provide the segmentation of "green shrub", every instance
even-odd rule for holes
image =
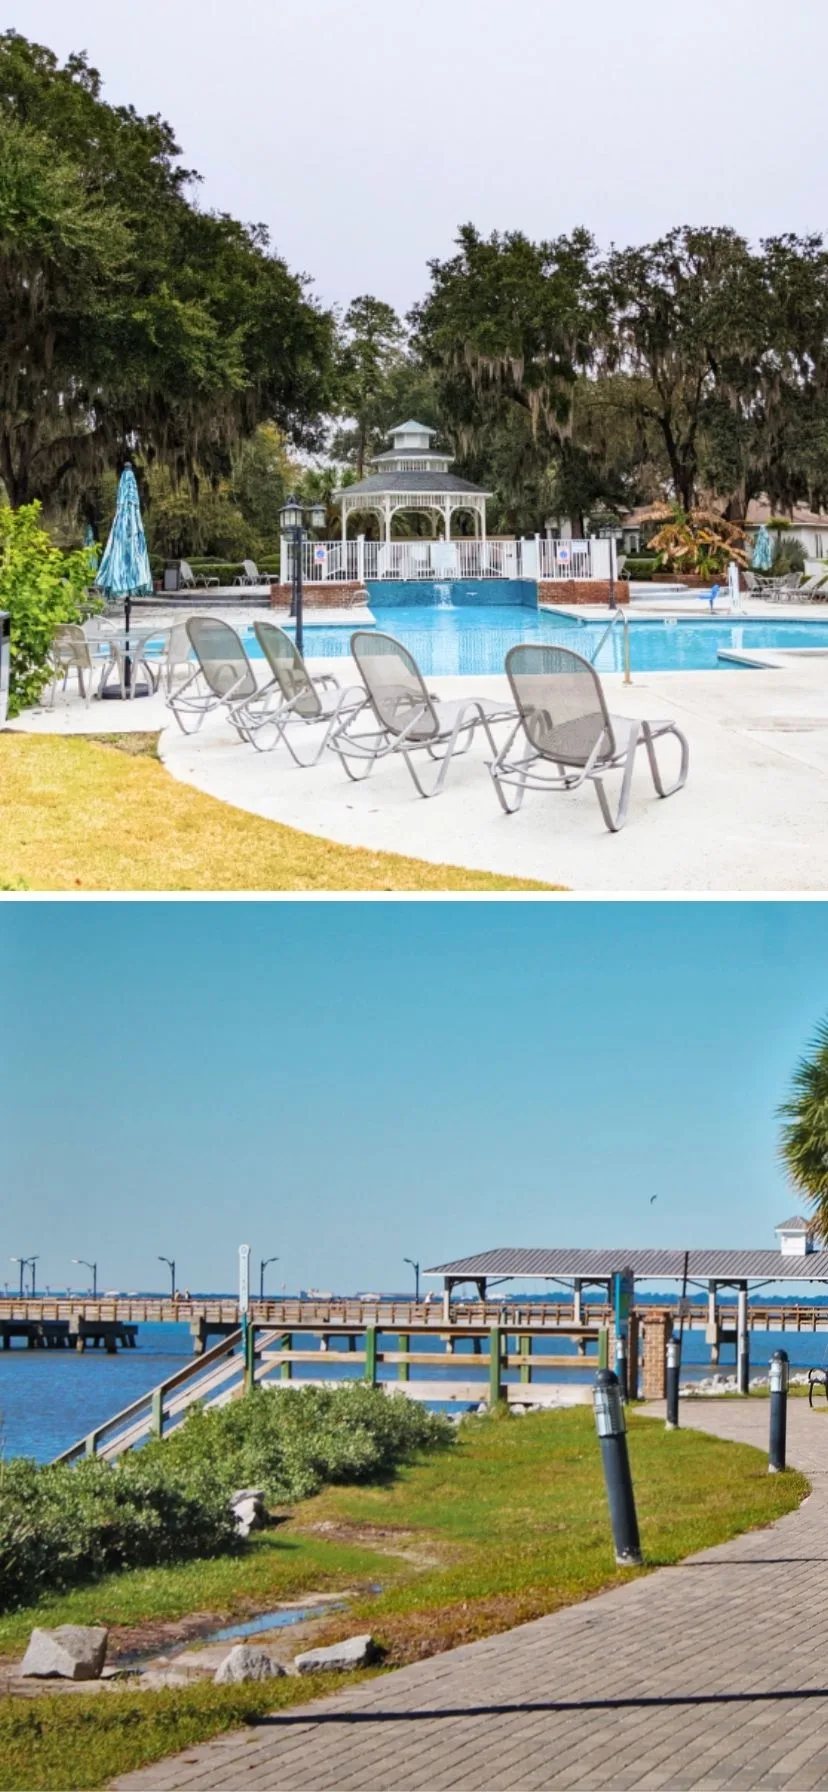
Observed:
[[[783,536],[780,540],[777,536],[771,569],[772,576],[782,577],[789,573],[797,572],[802,573],[805,569],[805,552],[801,542],[795,536]]]
[[[36,701],[49,679],[47,657],[57,624],[80,621],[100,604],[87,593],[93,574],[89,553],[84,549],[67,554],[54,547],[46,531],[40,525],[41,505],[34,503],[15,510],[0,508],[0,610],[10,614],[10,673],[9,714],[12,718]]]
[[[653,577],[659,570],[659,561],[654,557],[642,557],[628,555],[624,562],[624,574],[633,580],[647,580]]]
[[[61,1464],[41,1466],[20,1458],[0,1467],[0,1610],[31,1601],[46,1590],[60,1590],[115,1568],[161,1564],[220,1553],[234,1547],[236,1535],[224,1478],[205,1461],[180,1473],[172,1462],[165,1464],[140,1451],[114,1466],[92,1458],[73,1467]]]
[[[258,1389],[251,1397],[207,1412],[196,1409],[169,1439],[145,1452],[176,1464],[176,1472],[205,1463],[219,1464],[231,1487],[261,1485],[272,1502],[293,1503],[316,1492],[322,1485],[381,1479],[402,1462],[410,1461],[419,1451],[444,1444],[454,1436],[449,1422],[404,1398],[390,1399],[381,1391],[357,1383],[347,1388]]]
[[[32,1602],[47,1591],[59,1591],[114,1569],[157,1565],[219,1554],[239,1547],[229,1494],[246,1485],[261,1486],[272,1503],[294,1503],[328,1483],[379,1480],[423,1450],[450,1443],[454,1434],[450,1423],[404,1398],[389,1399],[380,1391],[357,1384],[345,1389],[263,1390],[210,1412],[195,1407],[184,1424],[165,1440],[152,1443],[111,1465],[98,1459],[41,1466],[21,1458],[0,1466],[0,1611]]]

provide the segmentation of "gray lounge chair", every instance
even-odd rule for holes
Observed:
[[[297,766],[308,767],[318,764],[339,722],[365,706],[367,699],[363,685],[342,689],[334,675],[311,676],[293,640],[277,625],[262,621],[254,624],[255,633],[274,678],[263,690],[262,694],[243,707],[240,717],[252,743],[260,751],[271,750],[283,739]],[[296,752],[287,732],[294,725],[307,726],[328,724],[311,757],[305,760]],[[274,690],[279,694],[275,708],[272,701]]]
[[[453,756],[468,751],[477,728],[482,728],[493,754],[498,752],[490,729],[493,723],[514,717],[514,709],[479,697],[446,702],[428,692],[414,657],[392,636],[372,630],[355,632],[350,643],[378,727],[368,732],[353,732],[354,716],[345,719],[331,737],[331,747],[338,752],[347,773],[356,782],[367,777],[379,759],[401,754],[420,796],[428,798],[441,792]],[[438,771],[429,789],[424,786],[414,765],[412,755],[423,750],[438,763]],[[359,762],[365,767],[361,772],[354,768]]]
[[[220,586],[218,576],[202,576],[197,580],[189,563],[182,559],[179,564],[179,580],[181,588],[188,590],[207,589]]]
[[[569,649],[551,644],[521,644],[508,651],[505,667],[519,715],[515,728],[489,767],[501,805],[508,815],[519,809],[526,789],[574,790],[589,780],[594,784],[606,826],[614,833],[626,822],[636,749],[645,746],[655,789],[662,798],[677,792],[686,782],[690,750],[686,739],[673,721],[634,720],[609,714],[600,679],[589,662]],[[673,784],[664,786],[653,743],[668,734],[676,736],[681,748],[679,775]],[[604,775],[615,768],[624,771],[617,811],[611,811],[604,787]],[[522,731],[528,750],[516,758],[513,748]],[[507,793],[513,786],[517,794],[511,801]]]
[[[243,587],[262,586],[270,583],[279,576],[264,570],[260,572],[254,560],[246,559],[242,561],[243,573],[235,578],[234,585]]]
[[[241,715],[246,703],[253,697],[262,694],[252,666],[238,633],[228,624],[214,617],[189,617],[186,623],[187,636],[197,662],[197,667],[178,689],[167,691],[167,702],[184,733],[196,733],[208,713],[224,708],[228,719],[243,740],[250,739]]]

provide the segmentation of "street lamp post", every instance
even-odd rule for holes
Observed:
[[[419,1304],[420,1290],[420,1262],[404,1256],[403,1261],[408,1264],[414,1269],[415,1275],[415,1302]]]
[[[280,523],[283,537],[291,543],[293,549],[292,562],[292,590],[290,616],[295,619],[295,644],[300,655],[304,653],[303,628],[303,545],[306,538],[306,530],[304,525],[305,509],[296,497],[290,496],[280,510]],[[308,512],[310,527],[316,531],[325,527],[326,510],[323,504],[314,504],[306,508]]]
[[[279,1256],[272,1256],[268,1258],[260,1261],[260,1283],[259,1296],[260,1300],[264,1300],[264,1273],[266,1268],[272,1263],[279,1260]]]
[[[93,1299],[97,1297],[97,1263],[82,1259],[72,1259],[73,1265],[80,1265],[89,1268],[92,1274],[92,1295]]]
[[[27,1267],[31,1267],[32,1275],[32,1283],[31,1294],[34,1298],[35,1290],[35,1265],[38,1260],[37,1256],[29,1257],[23,1257],[11,1256],[10,1261],[17,1263],[20,1271],[19,1292],[20,1299],[24,1296],[24,1274]]]
[[[176,1290],[176,1265],[175,1260],[159,1254],[158,1260],[166,1263],[170,1269],[171,1277],[171,1297],[174,1298]]]

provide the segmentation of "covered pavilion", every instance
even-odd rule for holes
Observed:
[[[393,448],[375,457],[371,464],[378,470],[365,478],[333,493],[333,499],[340,504],[343,544],[347,539],[348,518],[360,512],[373,511],[379,515],[383,540],[390,542],[393,517],[402,512],[428,512],[432,518],[432,535],[436,534],[436,518],[442,518],[444,540],[451,540],[452,517],[459,511],[470,513],[474,520],[475,537],[486,540],[486,500],[493,494],[449,472],[452,458],[432,446],[435,431],[412,419],[395,427],[390,433]]]

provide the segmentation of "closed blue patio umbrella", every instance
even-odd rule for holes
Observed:
[[[95,584],[109,602],[123,598],[126,634],[125,685],[130,688],[131,664],[129,653],[129,638],[132,598],[152,594],[153,583],[136,479],[131,465],[127,464],[122,471],[118,486],[115,516],[97,574]]]
[[[772,565],[774,549],[771,537],[763,523],[757,531],[752,559],[752,569],[758,571],[768,571]]]

